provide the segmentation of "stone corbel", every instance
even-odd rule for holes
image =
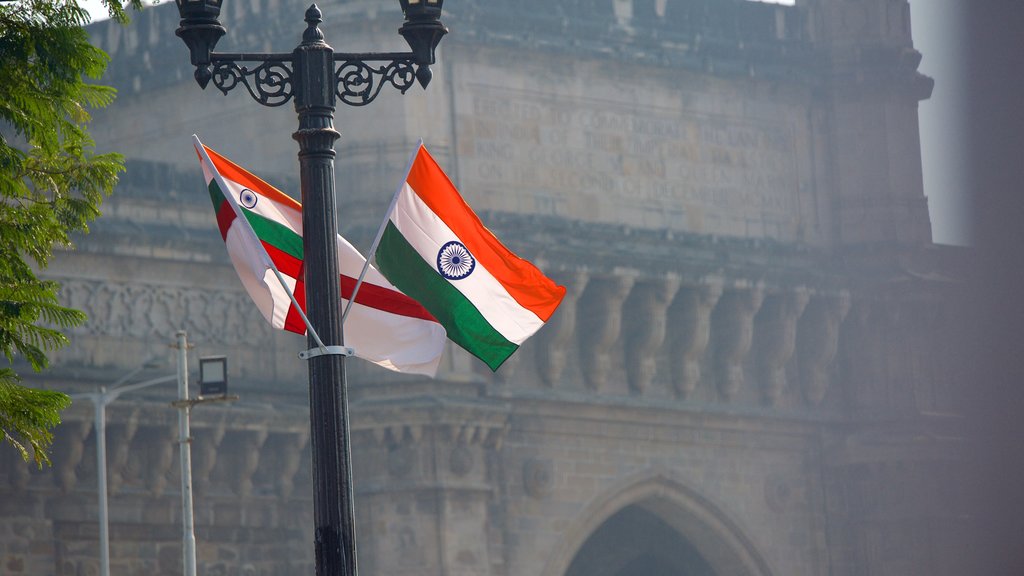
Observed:
[[[253,485],[253,476],[259,466],[262,448],[268,436],[268,430],[246,430],[240,434],[241,437],[237,447],[240,457],[239,465],[235,471],[236,477],[234,484],[234,492],[240,496],[247,497],[252,493]]]
[[[422,440],[424,428],[421,424],[412,425],[402,424],[393,424],[386,427],[379,428],[384,434],[383,438],[390,447],[396,447],[408,444],[413,445],[417,444]]]
[[[218,449],[225,434],[226,428],[225,423],[222,421],[210,428],[198,430],[193,432],[195,452],[194,450],[193,473],[196,489],[200,491],[206,490],[210,482],[210,476],[217,462],[218,454]]]
[[[789,292],[768,298],[758,316],[759,328],[757,341],[758,361],[763,377],[763,400],[766,405],[776,406],[787,384],[785,367],[794,353],[798,320],[803,313],[809,300],[808,290],[802,286]]]
[[[87,420],[80,421],[65,421],[54,434],[53,451],[54,455],[53,460],[55,467],[55,478],[62,493],[67,494],[73,490],[77,481],[76,469],[82,460],[86,436],[93,423]]]
[[[107,435],[108,449],[108,487],[111,492],[117,492],[124,483],[130,448],[139,426],[139,411],[137,408],[132,410],[122,423],[109,426]]]
[[[168,473],[174,461],[174,456],[177,451],[177,423],[173,426],[162,426],[149,429],[145,443],[139,449],[149,453],[150,461],[145,476],[146,485],[153,496],[161,496],[166,485]]]
[[[570,343],[576,329],[578,300],[589,280],[589,275],[582,271],[574,271],[553,276],[555,281],[566,287],[566,293],[561,304],[538,335],[540,339],[538,351],[538,370],[542,383],[548,387],[554,387],[559,380],[567,363]]]
[[[677,397],[686,398],[695,390],[701,379],[701,369],[700,365],[709,341],[711,325],[711,315],[722,293],[722,280],[718,278],[707,278],[696,287],[685,287],[680,290],[669,313],[671,318],[673,338],[671,356],[674,387]]]
[[[587,301],[585,305],[585,315],[580,324],[582,367],[586,388],[599,392],[605,388],[613,357],[621,356],[621,352],[611,349],[618,340],[621,332],[623,305],[635,282],[634,276],[621,274],[607,279],[592,279],[584,297]]]
[[[761,283],[751,286],[737,288],[724,296],[716,309],[717,317],[715,340],[715,356],[718,375],[718,386],[721,396],[726,400],[732,399],[744,383],[745,379],[743,364],[750,351],[753,337],[753,321],[764,300],[764,291]]]
[[[272,454],[276,456],[276,461],[272,471],[275,475],[275,487],[278,495],[284,498],[289,498],[293,492],[296,475],[309,438],[309,431],[278,433],[267,441],[268,447],[264,447],[262,451],[266,454]]]
[[[631,315],[633,319],[630,337],[627,341],[626,354],[626,370],[630,391],[635,394],[642,394],[648,387],[656,374],[656,355],[664,343],[667,323],[666,312],[680,287],[680,278],[676,276],[670,276],[642,284],[633,291],[637,303]]]
[[[507,424],[499,426],[493,426],[487,429],[487,433],[483,441],[484,448],[495,452],[499,452],[503,445],[508,429]]]
[[[823,400],[828,388],[829,382],[828,370],[837,352],[840,327],[850,308],[850,294],[844,290],[838,294],[814,298],[808,306],[799,323],[798,346],[800,374],[805,398],[811,405],[818,405]]]

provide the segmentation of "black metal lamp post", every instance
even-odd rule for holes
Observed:
[[[223,94],[242,84],[256,101],[265,106],[281,106],[294,98],[300,126],[292,137],[298,141],[303,218],[305,279],[307,316],[327,348],[342,346],[339,276],[336,241],[337,226],[333,142],[341,135],[332,127],[336,99],[353,106],[363,106],[374,100],[387,82],[404,93],[416,80],[425,88],[432,76],[429,67],[435,60],[435,49],[447,30],[440,21],[443,0],[399,0],[406,19],[399,31],[412,49],[402,53],[337,53],[325,41],[318,27],[322,14],[315,4],[306,9],[302,43],[290,53],[213,53],[214,46],[226,30],[218,21],[222,0],[176,0],[181,19],[177,33],[188,46],[197,82],[205,89],[210,80]],[[314,541],[317,576],[356,576],[356,552],[347,397],[343,354],[321,354],[309,358],[311,440],[314,493]],[[308,337],[310,349],[315,347],[312,337]],[[253,69],[241,64],[256,63]]]

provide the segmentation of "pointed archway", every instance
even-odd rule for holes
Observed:
[[[734,521],[719,508],[695,491],[661,473],[649,473],[644,476],[627,479],[588,506],[547,563],[543,576],[772,576],[767,563]]]
[[[589,537],[574,557],[564,576],[714,576],[714,572],[707,562],[685,538],[657,515],[637,505],[631,505],[612,515]]]

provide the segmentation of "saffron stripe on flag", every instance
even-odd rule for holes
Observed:
[[[389,222],[381,239],[378,251],[378,267],[397,288],[420,303],[429,310],[433,310],[437,319],[447,332],[448,338],[485,362],[492,370],[496,370],[519,347],[504,337],[488,323],[473,304],[460,292],[428,265],[406,240],[393,224]],[[383,254],[389,255],[384,260],[379,257]]]
[[[301,204],[204,146],[194,136],[197,152],[220,229],[230,259],[254,305],[273,327],[303,334],[309,326],[300,315],[306,303],[303,282],[302,225]],[[358,305],[346,323],[353,328],[343,344],[356,348],[356,355],[380,366],[397,371],[434,376],[445,345],[444,328],[414,301],[399,293],[374,269],[370,267]],[[336,240],[348,250],[339,252],[339,264],[345,262],[346,269],[359,269],[366,260],[339,235]],[[339,276],[339,284],[355,282]]]
[[[460,292],[471,302],[490,325],[512,343],[520,344],[537,331],[545,323],[531,310],[524,307],[510,294],[508,289],[478,260],[476,267],[470,276],[448,283]],[[444,243],[455,238],[455,234],[438,215],[433,212],[407,185],[395,204],[391,217],[391,221],[409,244],[429,265],[433,275],[438,275],[438,271],[431,266]]]
[[[448,177],[422,145],[419,150],[420,160],[413,163],[406,182],[419,198],[446,224],[484,268],[505,286],[510,295],[522,306],[532,311],[546,323],[560,302],[565,290],[560,288],[529,262],[517,256],[509,250],[487,229],[461,196]]]
[[[301,213],[301,203],[281,192],[271,185],[220,155],[208,147],[204,147],[219,173],[229,181],[233,181],[243,186],[254,190],[273,201]]]

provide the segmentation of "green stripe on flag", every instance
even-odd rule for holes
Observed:
[[[222,203],[226,200],[222,192],[216,182],[216,180],[211,180],[208,186],[208,189],[213,205],[215,211],[219,209]]]
[[[457,289],[446,280],[416,252],[393,224],[389,221],[376,252],[377,267],[391,283],[408,296],[416,300],[434,316],[446,330],[448,338],[487,364],[492,370],[496,370],[519,347],[505,338],[488,323],[473,304]]]
[[[301,260],[303,256],[303,238],[287,227],[275,221],[250,211],[242,209],[244,213],[260,240],[269,244]]]
[[[300,260],[303,259],[303,244],[302,237],[287,227],[278,222],[244,209],[243,212],[259,239]],[[226,199],[215,180],[211,180],[208,189],[216,211]]]

